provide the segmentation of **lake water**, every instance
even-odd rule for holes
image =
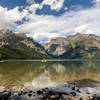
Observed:
[[[57,62],[59,61],[51,62],[53,61],[48,62],[34,61],[8,61],[0,63],[0,85],[2,86],[11,87],[16,86],[20,86],[27,82],[38,81],[36,80],[40,81],[41,84],[47,82],[54,82],[58,83],[67,82],[71,81],[78,80],[88,79],[98,81],[98,85],[99,84],[100,78],[100,62],[98,61],[65,61]]]

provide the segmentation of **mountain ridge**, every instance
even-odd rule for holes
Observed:
[[[96,59],[100,58],[100,57],[97,57],[97,53],[99,53],[100,51],[100,36],[97,36],[93,34],[84,34],[78,33],[73,35],[72,35],[65,38],[59,38],[61,37],[54,39],[53,39],[46,45],[43,47],[46,49],[47,53],[57,57],[60,58],[74,59],[81,58],[85,58],[87,59],[98,58]]]
[[[15,33],[11,31],[8,29],[4,29],[0,30],[0,54],[2,59],[37,59],[50,58],[50,57],[45,51],[44,47],[34,41],[32,38],[28,37],[23,33]]]
[[[100,59],[100,36],[97,36],[93,34],[83,34],[79,33],[72,35],[71,35],[67,37],[59,37],[55,39],[51,39],[51,40],[48,44],[44,45],[42,45],[34,41],[33,38],[29,37],[28,37],[23,33],[15,33],[11,31],[8,29],[3,29],[1,30],[0,31],[0,59],[45,59],[43,58],[48,59],[54,58],[59,59],[81,59],[79,58],[86,59]]]

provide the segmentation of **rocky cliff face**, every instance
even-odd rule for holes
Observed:
[[[44,46],[47,52],[52,55],[57,56],[61,55],[66,52],[69,48],[68,45],[69,47],[69,43],[66,38],[55,38],[57,39],[52,39],[51,42]]]
[[[2,57],[6,59],[7,57],[8,59],[10,55],[12,59],[17,57],[20,58],[24,59],[25,57],[25,59],[28,58],[26,59],[30,58],[28,59],[37,58],[43,58],[47,56],[48,56],[46,52],[45,51],[44,47],[34,41],[32,38],[28,37],[23,33],[14,33],[11,31],[7,29],[4,29],[0,30],[0,53],[2,56]],[[12,56],[8,53],[11,53],[12,51],[13,56]]]
[[[88,58],[90,54],[90,59],[91,57],[91,56],[95,56],[97,52],[98,50],[99,52],[100,46],[100,36],[98,36],[91,34],[83,34],[77,33],[77,34],[70,36],[66,38],[58,38],[51,40],[51,42],[44,46],[46,51],[47,51],[47,53],[57,57],[64,58],[75,58],[86,57]]]
[[[35,59],[52,58],[48,55],[50,55],[57,58],[75,59],[79,58],[92,59],[100,59],[100,36],[98,36],[91,34],[82,34],[78,33],[74,35],[64,38],[58,37],[60,38],[52,39],[51,42],[44,46],[44,47],[34,41],[32,38],[28,37],[23,33],[14,33],[11,31],[7,29],[3,29],[1,30],[0,31],[0,58],[7,59],[26,59]]]

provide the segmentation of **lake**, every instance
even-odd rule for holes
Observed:
[[[96,83],[94,84],[100,85],[100,62],[98,61],[60,61],[51,61],[47,62],[35,61],[8,61],[4,62],[1,62],[0,65],[0,86],[5,86],[9,88],[10,87],[16,86],[20,86],[26,83],[26,82],[30,82],[40,80],[41,85],[42,83],[42,79],[44,83],[43,84],[48,81],[49,82],[54,82],[58,83],[69,82],[79,80],[87,80],[85,79],[94,80],[92,81]],[[97,80],[97,84],[96,82]]]

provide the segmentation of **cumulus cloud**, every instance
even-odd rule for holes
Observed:
[[[27,11],[25,10],[22,12],[19,11],[19,7],[17,7],[11,10],[6,9],[8,8],[2,8],[4,7],[0,6],[0,28],[4,28],[15,29],[17,27],[16,22],[20,20],[21,21],[24,17],[25,16],[26,16]]]
[[[14,8],[16,9],[9,10],[0,6],[0,28],[7,27],[13,29],[15,28],[16,29],[19,31],[23,32],[27,32],[28,33],[27,36],[31,36],[32,37],[36,40],[40,40],[41,41],[43,40],[50,41],[50,39],[58,37],[65,37],[69,34],[73,34],[77,32],[83,33],[85,34],[89,34],[94,33],[92,34],[100,35],[99,33],[100,31],[100,6],[95,5],[91,8],[85,9],[81,9],[75,10],[68,12],[66,12],[60,16],[59,17],[51,15],[38,15],[36,14],[36,10],[39,8],[41,8],[40,4],[39,4],[34,3],[29,6],[27,6],[24,10],[20,12],[18,7]],[[25,21],[20,25],[18,25],[14,22],[18,21],[22,21],[23,18],[29,19],[26,21]],[[44,0],[45,2],[44,1],[43,5],[46,4],[46,1]],[[60,7],[56,7],[60,9],[61,5]],[[53,3],[49,3],[47,4],[51,4]],[[52,8],[55,9],[57,8]]]
[[[42,9],[44,5],[49,5],[52,10],[56,10],[56,11],[60,10],[63,6],[64,2],[64,0],[43,0],[43,1],[40,5],[39,3],[39,8]],[[33,0],[26,0],[27,2],[27,3],[31,4],[35,4],[35,1]]]
[[[62,7],[64,3],[64,0],[44,0],[41,5],[43,6],[44,5],[49,5],[50,6],[52,10],[60,10]]]
[[[27,16],[30,20],[19,26],[19,30],[20,29],[25,32],[29,32],[34,39],[37,40],[50,40],[51,38],[60,37],[60,36],[62,37],[67,36],[67,34],[71,33],[73,34],[77,32],[89,34],[93,33],[97,35],[99,35],[100,30],[99,26],[100,28],[100,22],[99,24],[100,18],[100,7],[94,7],[92,8],[75,11],[72,11],[68,13],[69,12],[64,13],[63,15],[58,17],[47,15],[43,15],[39,16],[35,14],[29,14],[29,16]]]
[[[84,24],[82,25],[81,25],[75,29],[75,33],[79,32],[80,33],[89,34],[93,34],[94,33],[93,30],[90,29],[89,25],[85,24]]]

